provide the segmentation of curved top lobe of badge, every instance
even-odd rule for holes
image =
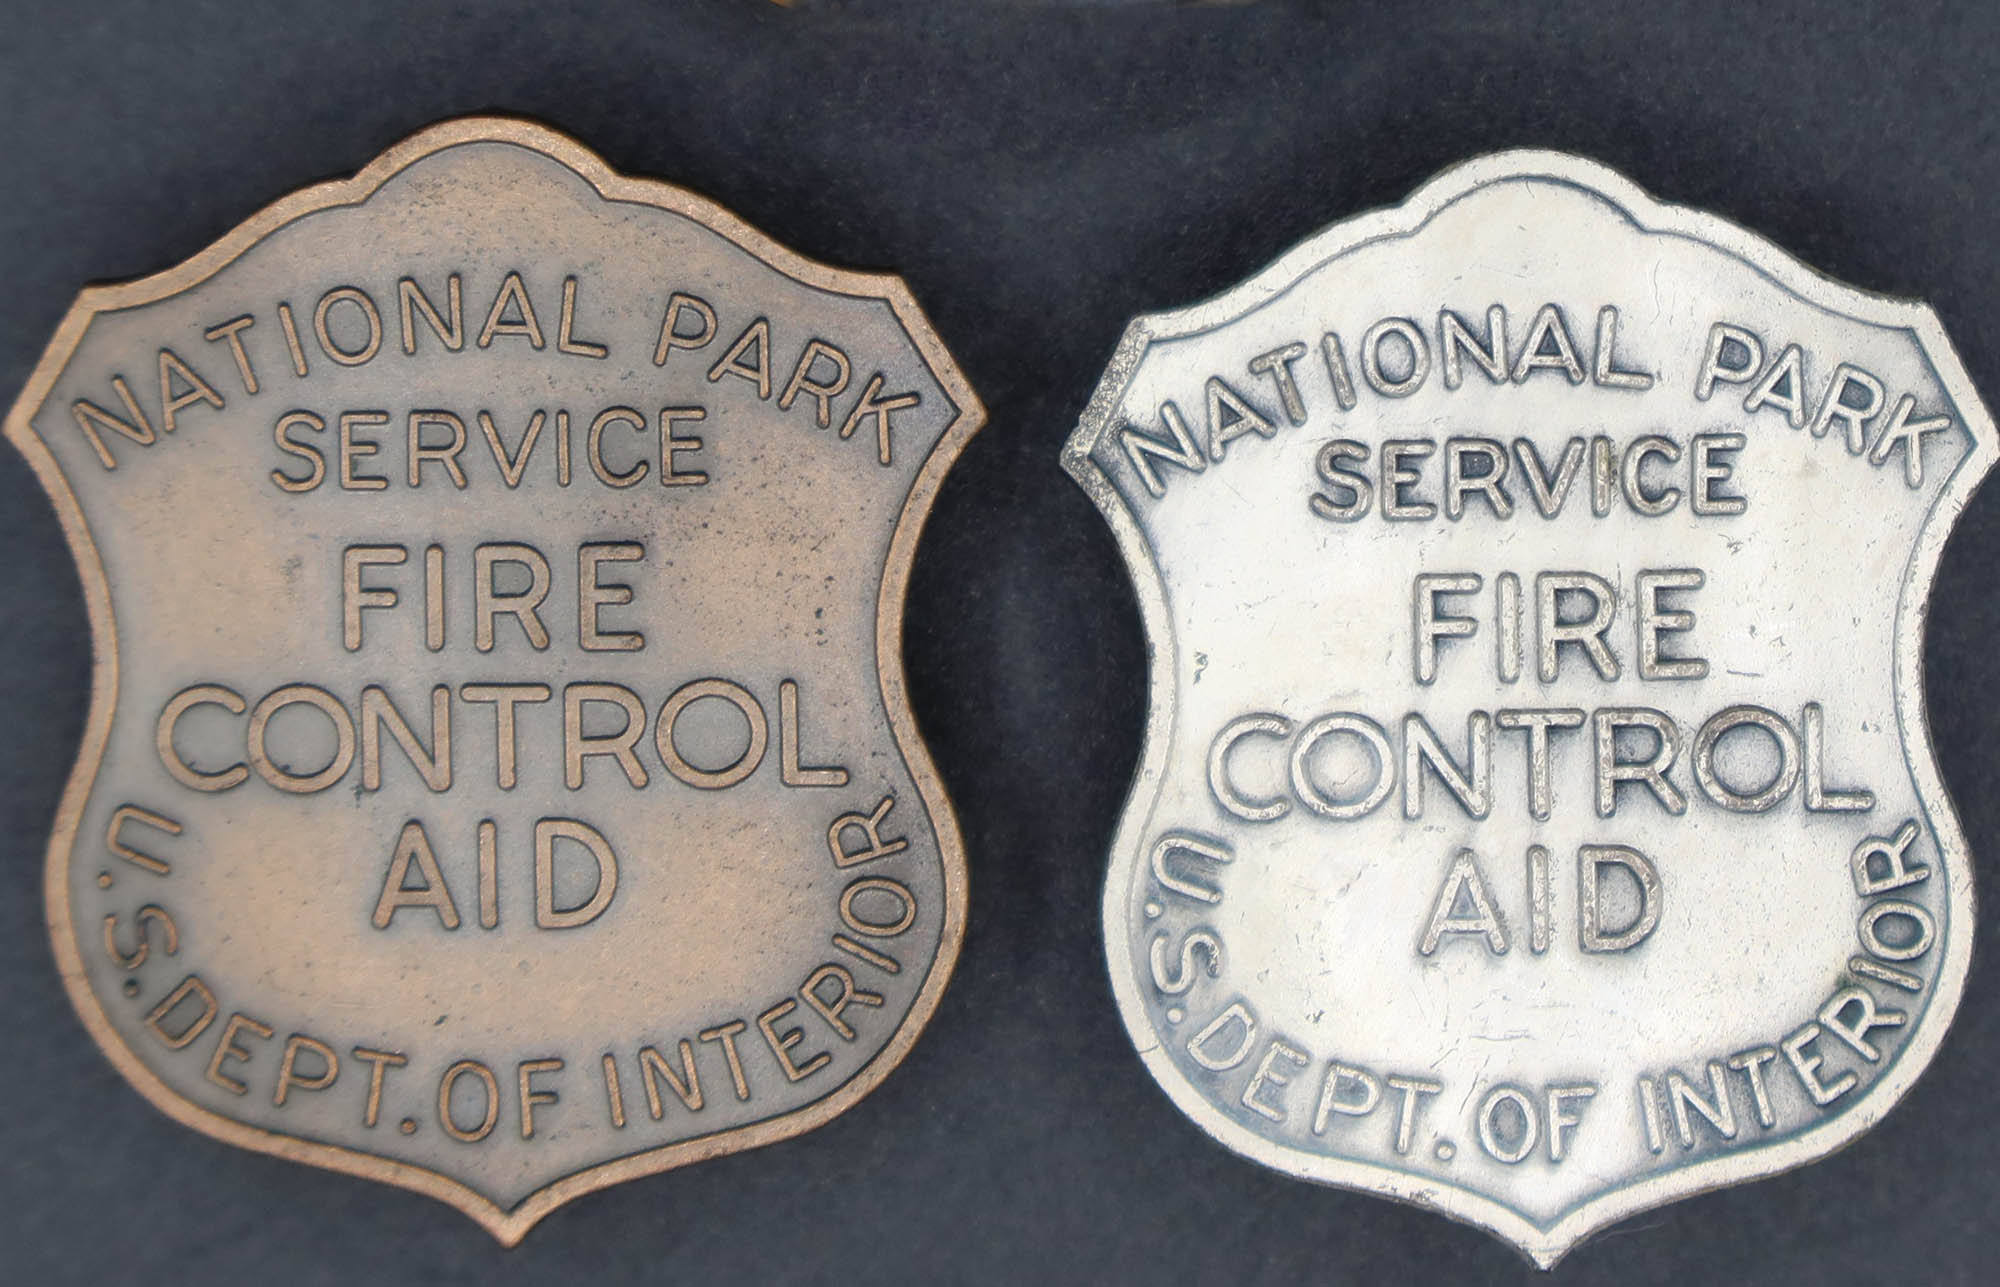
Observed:
[[[1331,228],[1217,300],[1134,322],[1063,458],[1117,532],[1153,639],[1152,708],[1141,769],[1116,839],[1103,913],[1113,982],[1124,1018],[1151,1071],[1181,1108],[1229,1147],[1288,1173],[1419,1202],[1498,1233],[1546,1266],[1590,1232],[1635,1211],[1822,1157],[1879,1119],[1932,1057],[1961,995],[1973,926],[1970,861],[1933,759],[1920,683],[1923,613],[1942,541],[1995,455],[1994,428],[1930,310],[1840,287],[1723,220],[1659,204],[1605,168],[1565,155],[1517,151],[1449,170],[1400,207]]]
[[[455,1204],[510,1244],[560,1203],[600,1186],[801,1133],[855,1103],[902,1057],[936,1004],[962,941],[966,872],[959,835],[906,703],[900,658],[901,614],[914,543],[944,472],[982,420],[981,408],[900,280],[812,264],[688,191],[616,175],[574,141],[524,121],[469,118],[423,131],[360,173],[282,200],[176,270],[82,293],[6,424],[54,499],[79,565],[97,648],[90,722],[48,854],[46,892],[55,952],[78,1011],[123,1075],[175,1118],[229,1142],[410,1187]]]

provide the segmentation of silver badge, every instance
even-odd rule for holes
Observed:
[[[1134,322],[1063,457],[1117,532],[1152,637],[1152,706],[1140,771],[1114,843],[1104,908],[1111,974],[1123,1017],[1147,1065],[1181,1110],[1235,1151],[1293,1175],[1413,1201],[1492,1230],[1547,1267],[1590,1232],[1643,1209],[1815,1160],[1854,1139],[1904,1094],[1938,1047],[1965,983],[1973,921],[1970,859],[1935,765],[1922,696],[1920,640],[1942,542],[1995,456],[1994,427],[1932,312],[1837,285],[1726,221],[1657,203],[1615,173],[1567,155],[1515,151],[1457,167],[1401,206],[1330,228],[1221,298]]]

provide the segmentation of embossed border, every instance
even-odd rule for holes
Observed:
[[[1659,202],[1624,176],[1597,162],[1563,152],[1523,149],[1490,154],[1449,168],[1419,187],[1404,203],[1340,222],[1312,236],[1236,286],[1191,307],[1138,316],[1130,323],[1060,460],[1102,512],[1133,575],[1147,637],[1172,640],[1162,577],[1135,519],[1090,452],[1114,427],[1114,411],[1150,343],[1204,332],[1247,315],[1315,268],[1374,242],[1413,235],[1446,207],[1489,185],[1532,178],[1573,186],[1606,201],[1641,231],[1696,240],[1742,261],[1807,304],[1869,324],[1911,333],[1965,422],[1972,443],[1925,519],[1907,566],[1895,624],[1893,682],[1903,754],[1948,868],[1945,899],[1951,926],[1930,999],[1894,1062],[1839,1116],[1779,1142],[1697,1162],[1660,1176],[1626,1184],[1576,1206],[1546,1227],[1472,1191],[1372,1163],[1306,1154],[1255,1134],[1212,1106],[1174,1067],[1146,1013],[1131,953],[1119,950],[1136,862],[1119,859],[1140,852],[1151,807],[1148,784],[1161,782],[1175,717],[1172,647],[1150,648],[1150,706],[1140,761],[1115,837],[1102,911],[1107,955],[1117,1008],[1146,1066],[1177,1107],[1231,1150],[1290,1175],[1406,1201],[1491,1231],[1546,1270],[1594,1232],[1634,1214],[1715,1189],[1765,1177],[1823,1158],[1856,1139],[1888,1113],[1929,1064],[1961,1000],[1976,930],[1971,862],[1960,823],[1937,768],[1923,700],[1922,642],[1931,587],[1944,542],[1971,495],[2000,454],[1995,427],[1933,310],[1923,303],[1874,294],[1830,279],[1758,235],[1714,214]]]
[[[70,999],[96,1043],[129,1082],[168,1117],[235,1146],[414,1190],[447,1203],[469,1215],[505,1246],[514,1246],[545,1216],[569,1201],[613,1184],[794,1137],[832,1120],[870,1092],[902,1061],[935,1010],[963,947],[969,869],[955,815],[908,705],[901,653],[904,604],[917,541],[946,473],[984,422],[985,410],[900,277],[834,268],[795,253],[712,201],[667,182],[621,175],[581,143],[554,129],[520,117],[470,116],[439,122],[394,145],[353,176],[307,187],[272,203],[184,262],[143,279],[85,287],[68,311],[5,420],[5,434],[26,456],[56,509],[82,582],[94,642],[91,699],[79,755],[60,802],[45,864],[44,889],[54,954]],[[606,201],[654,206],[699,223],[788,277],[822,290],[887,303],[956,412],[919,470],[895,524],[877,597],[876,656],[880,689],[896,743],[931,819],[943,866],[944,906],[939,949],[911,1008],[886,1045],[860,1072],[819,1101],[761,1122],[624,1156],[576,1171],[503,1208],[459,1181],[424,1167],[246,1125],[185,1100],[146,1068],[112,1027],[86,977],[74,931],[66,874],[79,823],[110,732],[119,677],[115,630],[105,570],[77,500],[53,455],[31,424],[95,315],[156,302],[198,286],[289,223],[333,208],[361,205],[400,171],[449,148],[481,143],[512,144],[550,158],[578,175]]]

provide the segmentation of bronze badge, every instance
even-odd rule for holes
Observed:
[[[619,176],[567,137],[518,120],[463,119],[393,147],[359,175],[289,196],[171,271],[80,295],[6,423],[60,512],[91,613],[96,660],[89,723],[49,846],[45,889],[56,958],[84,1023],[125,1077],[176,1119],[240,1146],[398,1184],[451,1202],[510,1244],[558,1204],[605,1185],[795,1135],[853,1105],[903,1057],[940,997],[963,937],[967,874],[961,841],[903,693],[900,620],[914,543],[945,471],[982,421],[981,408],[901,281],[807,262],[691,192]]]

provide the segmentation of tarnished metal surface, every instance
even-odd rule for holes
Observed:
[[[871,1089],[905,1053],[937,1002],[963,937],[966,872],[958,834],[902,693],[901,611],[914,542],[943,473],[980,422],[982,411],[901,282],[809,263],[685,190],[617,176],[573,141],[520,121],[469,118],[424,131],[351,178],[284,199],[178,269],[81,295],[7,423],[62,515],[90,607],[97,661],[91,719],[48,854],[47,897],[55,949],[78,1010],[124,1076],[174,1117],[230,1142],[415,1188],[456,1204],[509,1242],[558,1204],[604,1184],[789,1136],[825,1121]]]
[[[1974,924],[1969,859],[1932,757],[1919,681],[1925,601],[1944,535],[1995,456],[1992,423],[1930,311],[1837,286],[1725,221],[1658,204],[1611,172],[1565,154],[1505,153],[1448,171],[1399,208],[1333,227],[1217,300],[1135,321],[1063,458],[1109,519],[1136,579],[1154,656],[1144,758],[1114,846],[1103,911],[1111,974],[1126,1025],[1155,1077],[1187,1115],[1234,1150],[1291,1174],[1407,1199],[1489,1228],[1546,1266],[1592,1231],[1633,1211],[1819,1158],[1867,1129],[1906,1091],[1936,1050],[1960,997]]]

